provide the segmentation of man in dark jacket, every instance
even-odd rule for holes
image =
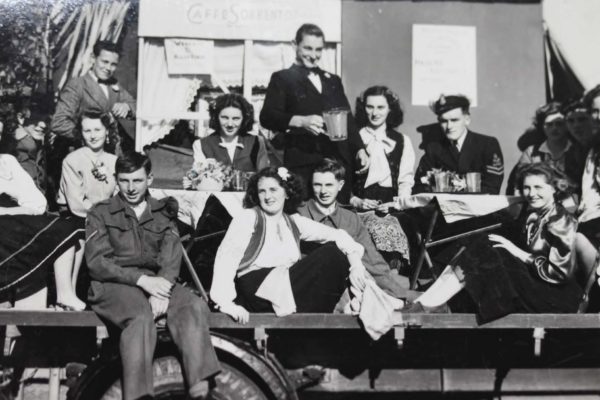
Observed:
[[[314,167],[325,157],[335,158],[342,162],[346,170],[346,184],[341,195],[341,201],[347,203],[350,197],[356,157],[359,157],[358,167],[364,169],[368,162],[368,157],[365,152],[353,119],[341,79],[336,75],[322,70],[318,66],[324,47],[324,33],[317,25],[305,24],[298,29],[294,43],[296,51],[296,63],[289,68],[276,72],[272,75],[268,86],[264,103],[260,116],[260,122],[265,128],[284,134],[284,165],[292,171],[300,175],[310,188],[310,180]],[[347,124],[348,132],[348,140],[332,142],[325,133],[325,128],[322,115],[324,111],[339,108],[348,110]]]
[[[167,326],[175,344],[181,352],[186,380],[191,398],[203,398],[209,390],[207,379],[218,373],[220,368],[210,337],[208,326],[208,307],[202,299],[174,281],[179,275],[182,254],[182,250],[175,222],[178,208],[176,200],[169,198],[158,200],[150,197],[147,190],[152,180],[150,159],[143,155],[133,153],[119,158],[116,163],[116,175],[120,193],[111,198],[96,205],[88,215],[86,223],[86,259],[92,281],[88,299],[94,311],[105,321],[122,330],[120,337],[120,348],[123,370],[123,391],[125,400],[152,398],[153,392],[152,363],[157,337],[155,320],[166,316]]]
[[[469,172],[481,172],[481,189],[482,193],[499,194],[504,174],[503,156],[497,139],[467,130],[470,123],[470,102],[465,96],[459,95],[446,96],[442,95],[432,106],[433,112],[437,115],[439,124],[443,133],[438,139],[429,142],[424,146],[425,153],[421,159],[415,175],[415,185],[412,193],[418,193],[432,191],[426,174],[434,168],[457,173],[463,175]]]

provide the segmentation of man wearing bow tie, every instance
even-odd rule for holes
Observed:
[[[312,24],[303,24],[298,30],[293,44],[296,51],[296,63],[289,68],[276,72],[271,76],[260,118],[261,125],[270,130],[284,133],[284,166],[303,177],[308,188],[315,166],[325,157],[335,158],[342,162],[346,170],[346,184],[340,196],[340,202],[348,202],[355,168],[365,170],[368,165],[368,158],[364,150],[351,113],[348,113],[348,137],[346,141],[332,142],[326,135],[322,115],[323,111],[335,108],[343,108],[351,111],[340,77],[322,70],[318,66],[325,44],[323,31],[317,26]]]
[[[91,70],[83,76],[71,79],[61,92],[52,121],[51,129],[55,135],[75,141],[77,137],[75,130],[79,117],[85,113],[111,113],[116,119],[134,118],[136,105],[135,100],[123,87],[119,85],[114,77],[120,58],[119,51],[115,43],[107,41],[98,41],[93,48],[93,64]]]
[[[436,140],[432,140],[425,145],[425,153],[421,159],[415,175],[415,185],[412,193],[428,192],[432,189],[428,183],[427,173],[434,168],[457,173],[463,175],[469,172],[481,172],[481,192],[491,194],[499,194],[504,174],[503,157],[498,140],[494,137],[473,132],[468,129],[470,122],[470,102],[465,96],[459,95],[442,96],[430,107],[437,116],[442,135]]]

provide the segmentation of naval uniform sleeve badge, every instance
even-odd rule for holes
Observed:
[[[502,158],[497,154],[495,152],[492,158],[492,164],[490,165],[486,165],[486,169],[487,173],[495,175],[502,175],[504,172],[504,168]]]

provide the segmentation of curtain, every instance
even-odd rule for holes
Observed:
[[[58,93],[70,78],[80,76],[86,73],[91,66],[91,58],[93,46],[98,40],[108,40],[117,42],[125,24],[125,18],[130,5],[130,1],[110,1],[75,3],[65,0],[54,2],[50,17],[54,27],[61,27],[55,39],[55,51],[53,59],[56,70],[62,70],[55,89]]]
[[[142,151],[144,146],[148,145],[162,138],[168,134],[178,120],[161,118],[161,115],[170,115],[187,111],[195,96],[202,82],[197,76],[189,75],[168,75],[166,56],[162,39],[154,40],[147,39],[143,43],[140,64],[141,68],[138,72],[139,87],[138,98],[138,129],[136,129],[136,151]]]

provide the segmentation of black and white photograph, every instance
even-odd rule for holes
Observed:
[[[600,0],[0,0],[0,346],[0,400],[600,400]]]

